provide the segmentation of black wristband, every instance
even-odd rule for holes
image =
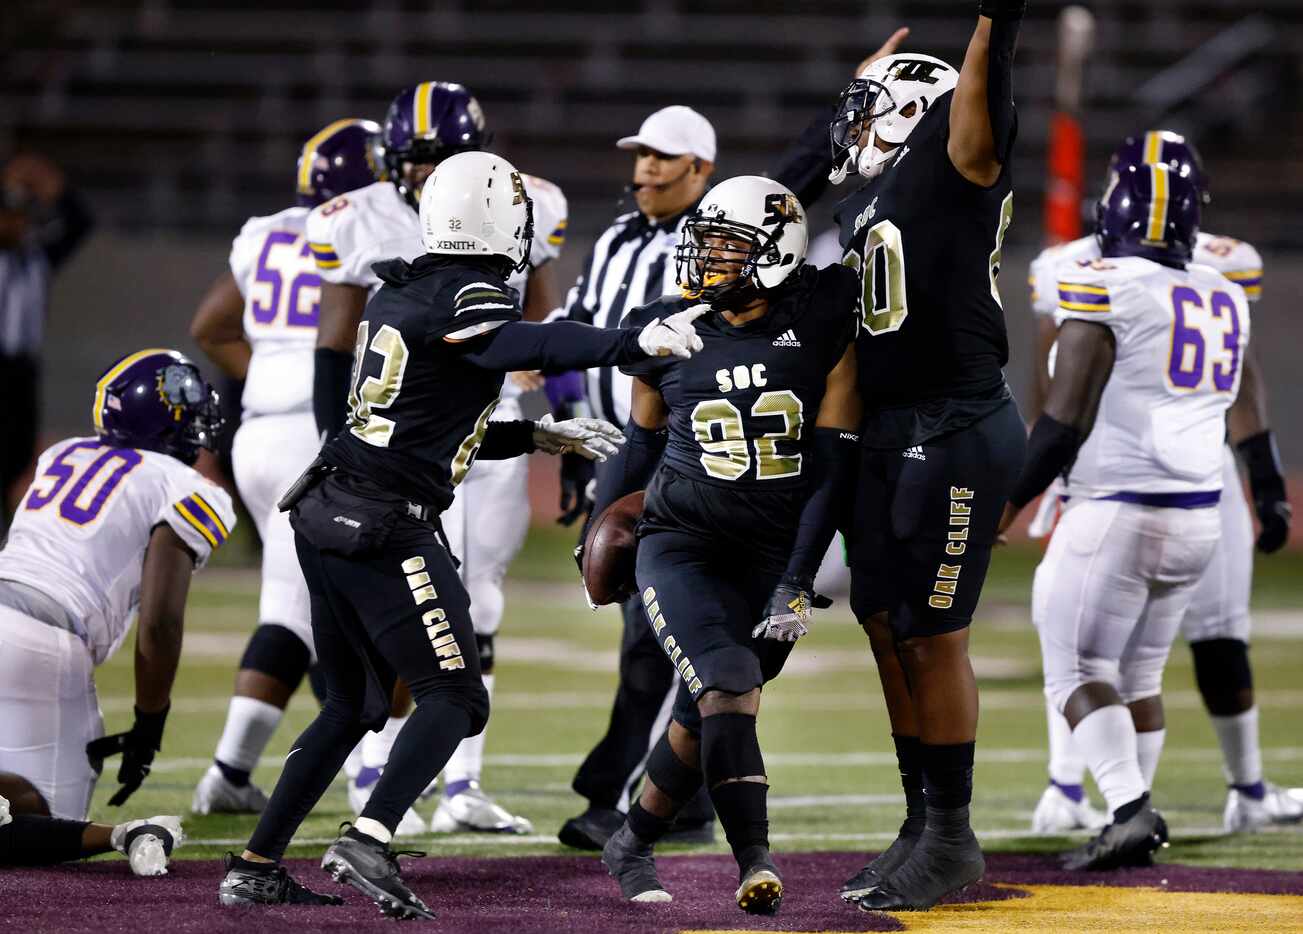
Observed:
[[[511,421],[490,421],[487,426],[483,440],[477,452],[477,459],[490,460],[507,459],[524,454],[531,453],[536,449],[533,437],[535,422],[528,420],[515,420]]]
[[[978,7],[979,16],[985,16],[993,20],[1020,20],[1026,12],[1027,0],[979,0]]]
[[[345,422],[350,378],[352,370],[353,355],[325,347],[317,347],[314,353],[313,410],[318,432],[323,433],[328,440],[341,430]]]
[[[170,707],[170,703],[162,710],[155,713],[144,713],[137,706],[134,710],[135,719],[131,733],[137,738],[144,741],[152,749],[156,751],[161,749],[161,742]]]
[[[1078,429],[1058,421],[1043,413],[1035,424],[1028,440],[1027,451],[1022,473],[1010,497],[1010,503],[1016,508],[1020,509],[1045,490],[1055,478],[1064,472],[1072,463],[1082,440]]]
[[[1235,446],[1247,468],[1251,485],[1255,498],[1259,496],[1259,491],[1279,491],[1283,499],[1284,485],[1283,470],[1273,432],[1267,429],[1240,442]]]

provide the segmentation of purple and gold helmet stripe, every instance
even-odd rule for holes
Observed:
[[[1107,288],[1093,285],[1064,282],[1059,282],[1058,287],[1059,306],[1068,310],[1083,312],[1107,312],[1111,310],[1110,300]]]
[[[1163,150],[1164,134],[1160,131],[1150,131],[1145,134],[1143,149],[1143,163],[1147,165],[1159,164],[1163,161],[1162,154]]]
[[[219,547],[229,535],[229,531],[221,521],[216,512],[198,493],[186,497],[173,505],[175,510],[180,515],[206,539],[214,549]]]
[[[418,84],[413,93],[413,135],[417,138],[427,137],[432,131],[432,98],[437,82],[423,82]]]
[[[310,242],[309,247],[317,267],[323,269],[330,269],[339,267],[342,263],[330,244]]]
[[[318,148],[335,133],[347,127],[365,122],[359,118],[344,118],[331,123],[308,139],[303,145],[298,163],[297,192],[304,195],[312,195],[312,170]]]
[[[1168,214],[1170,183],[1170,167],[1164,164],[1149,164],[1152,195],[1149,210],[1146,237],[1147,241],[1157,244],[1165,243],[1165,236]]]
[[[129,355],[124,358],[103,375],[97,383],[93,403],[92,417],[94,426],[97,432],[101,432],[104,428],[102,414],[105,404],[107,389],[117,378],[131,366],[140,360],[155,354],[174,354],[169,348],[148,348]]]

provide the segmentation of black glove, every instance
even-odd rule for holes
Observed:
[[[1251,491],[1255,509],[1261,528],[1256,544],[1258,551],[1269,554],[1281,549],[1288,539],[1292,517],[1292,509],[1289,503],[1273,432],[1265,431],[1239,442],[1237,449],[1248,467]]]
[[[563,514],[556,520],[560,525],[569,526],[588,513],[592,505],[592,501],[588,496],[588,487],[594,476],[594,461],[577,453],[568,452],[561,455],[561,466],[560,473],[561,485],[560,508]]]
[[[135,709],[135,720],[130,731],[101,737],[87,744],[86,753],[91,766],[99,774],[107,757],[121,753],[123,757],[116,780],[122,785],[109,801],[110,806],[121,806],[141,785],[150,772],[155,753],[161,748],[161,740],[170,705],[160,712],[151,714]]]
[[[988,17],[994,20],[1020,20],[1026,12],[1027,0],[979,0],[978,7],[979,15]]]
[[[814,609],[826,609],[832,605],[832,600],[814,592],[813,582],[786,574],[772,593],[763,620],[753,628],[752,637],[793,642],[809,632]]]

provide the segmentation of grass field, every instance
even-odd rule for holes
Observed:
[[[568,785],[576,765],[604,729],[613,688],[619,620],[613,609],[592,613],[585,608],[569,556],[570,533],[537,528],[514,566],[498,649],[497,690],[489,732],[485,787],[509,807],[533,820],[537,833],[524,839],[471,836],[429,838],[416,844],[434,855],[534,855],[563,852],[553,836],[563,820],[583,807]],[[893,837],[902,807],[885,714],[863,635],[841,600],[799,645],[784,675],[767,691],[759,729],[771,780],[771,825],[775,850],[879,850]],[[1021,544],[998,553],[973,632],[973,653],[983,695],[973,820],[989,851],[1043,852],[1061,849],[1070,841],[1028,835],[1030,813],[1044,784],[1044,723],[1037,643],[1028,621],[1029,580],[1040,550]],[[185,649],[164,746],[150,779],[127,806],[132,814],[183,813],[191,840],[178,856],[209,859],[242,845],[253,825],[253,817],[189,816],[190,793],[210,760],[222,723],[237,660],[256,616],[257,573],[235,565],[250,554],[236,546],[223,564],[196,577],[187,620]],[[1193,687],[1189,653],[1178,643],[1167,672],[1168,738],[1154,793],[1173,830],[1173,846],[1161,858],[1187,864],[1292,869],[1303,867],[1303,826],[1229,838],[1219,833],[1224,787],[1215,739]],[[1289,553],[1260,561],[1255,589],[1256,632],[1253,649],[1268,778],[1282,784],[1303,785],[1303,556]],[[107,730],[129,727],[132,702],[132,653],[127,648],[97,673]],[[291,855],[315,855],[349,816],[340,779],[302,827]],[[269,792],[290,741],[312,717],[313,702],[305,684],[254,777]],[[91,816],[112,821],[120,813],[105,804],[116,784],[101,780]],[[428,818],[434,804],[419,807]]]

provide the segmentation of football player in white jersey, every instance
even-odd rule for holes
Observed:
[[[1223,452],[1224,494],[1220,503],[1223,532],[1213,559],[1182,622],[1181,630],[1193,654],[1196,680],[1221,747],[1229,787],[1223,823],[1228,832],[1254,829],[1269,823],[1303,820],[1303,802],[1264,779],[1248,649],[1250,627],[1249,600],[1252,578],[1253,524],[1230,444],[1238,448],[1249,470],[1255,508],[1262,526],[1256,548],[1270,554],[1285,545],[1291,517],[1282,472],[1267,417],[1265,385],[1251,353],[1245,356],[1240,393],[1228,416],[1228,444]],[[1033,814],[1035,832],[1062,832],[1078,828],[1099,829],[1107,819],[1090,805],[1082,783],[1086,765],[1072,743],[1069,727],[1047,698],[1050,755],[1049,782]],[[1037,316],[1035,416],[1043,399],[1051,351],[1057,332],[1054,316],[1057,307],[1056,270],[1064,261],[1090,261],[1101,256],[1097,238],[1090,236],[1044,250],[1031,265],[1032,304]],[[1110,160],[1110,174],[1126,165],[1167,164],[1194,180],[1208,202],[1202,163],[1194,146],[1175,132],[1158,130],[1125,140]],[[1263,265],[1258,252],[1246,242],[1199,231],[1191,261],[1211,267],[1243,288],[1251,304],[1261,297]],[[1045,496],[1032,533],[1046,535],[1052,522],[1058,496]]]
[[[54,817],[83,821],[104,758],[121,752],[120,788],[109,802],[119,806],[140,786],[161,743],[180,654],[185,604],[191,576],[227,538],[236,520],[228,494],[192,469],[200,448],[212,448],[221,423],[216,396],[193,363],[176,351],[152,349],[129,354],[110,367],[96,383],[92,413],[96,436],[65,439],[42,453],[0,556],[0,770],[23,776],[37,789]],[[137,617],[135,719],[131,730],[105,737],[92,672],[122,644]]]
[[[196,813],[258,813],[267,797],[249,780],[291,697],[315,660],[310,623],[309,600],[286,515],[275,508],[279,498],[317,454],[320,444],[312,411],[313,365],[321,284],[306,238],[306,221],[311,208],[379,178],[377,148],[380,126],[360,118],[334,121],[308,139],[301,150],[297,170],[297,205],[272,215],[249,218],[232,244],[228,271],[219,276],[202,301],[191,326],[192,336],[210,359],[230,377],[244,381],[241,423],[233,442],[232,459],[237,487],[263,542],[259,620],[241,659],[224,729],[211,765],[195,790],[191,809]]]
[[[1163,161],[1118,166],[1097,208],[1101,259],[1064,261],[1057,270],[1058,352],[1046,403],[1030,434],[1027,461],[1001,522],[1001,530],[1057,476],[1066,475],[1069,500],[1033,582],[1033,618],[1041,641],[1046,692],[1071,726],[1073,737],[1113,816],[1099,836],[1065,857],[1065,869],[1104,869],[1147,864],[1167,838],[1167,827],[1148,797],[1164,739],[1161,676],[1171,644],[1222,535],[1218,505],[1222,492],[1225,415],[1238,393],[1251,324],[1244,290],[1211,268],[1191,263],[1202,193],[1193,181]]]
[[[357,325],[368,297],[380,286],[371,264],[394,257],[410,261],[424,253],[417,211],[421,187],[438,162],[460,151],[485,149],[491,141],[480,105],[464,86],[441,82],[425,82],[401,91],[391,104],[383,128],[383,146],[389,178],[315,208],[308,220],[308,238],[323,282],[321,320],[317,344],[314,401],[318,429],[332,437],[342,425]],[[457,487],[454,503],[441,519],[453,553],[461,560],[460,575],[468,590],[486,688],[493,692],[493,641],[501,621],[504,602],[502,587],[508,566],[523,543],[529,520],[526,457],[485,463]],[[495,804],[480,788],[485,733],[466,739],[444,769],[444,793],[430,827],[434,832],[473,831],[530,833],[533,825]],[[548,263],[559,255],[566,229],[566,201],[559,187],[525,174],[522,178],[533,205],[534,238],[529,267],[507,280],[521,294],[525,320],[541,320],[560,303]],[[403,719],[397,715],[379,734],[368,734],[362,743],[360,771],[348,768],[350,802],[359,813],[388,756]],[[509,379],[493,420],[520,419],[519,387]],[[400,824],[399,835],[418,833],[425,829],[413,811]],[[407,699],[395,699],[395,715],[407,711]]]

